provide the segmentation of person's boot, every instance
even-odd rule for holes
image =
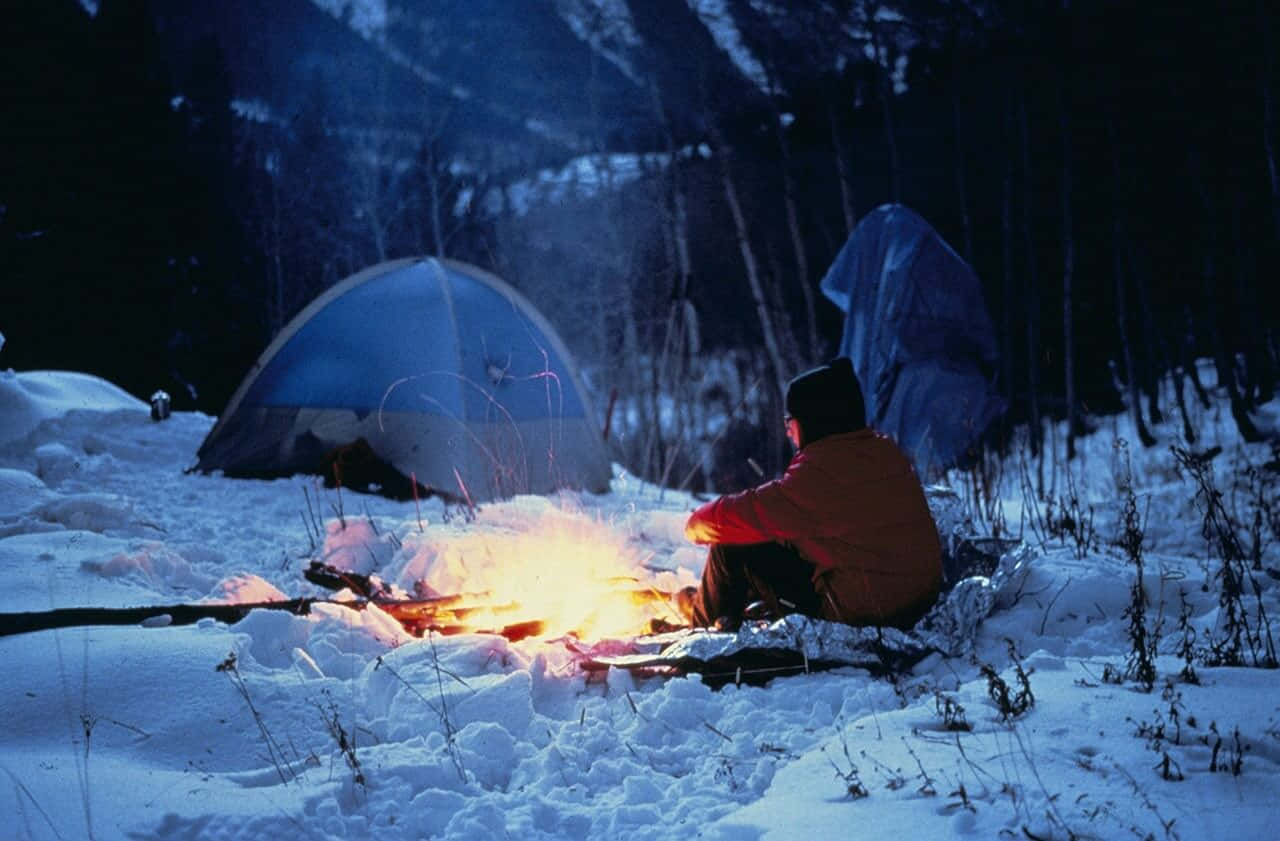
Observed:
[[[692,627],[693,621],[693,603],[697,591],[696,587],[690,586],[681,589],[672,595],[669,606],[679,618],[680,622],[674,622],[662,617],[655,617],[650,619],[648,625],[648,634],[662,634],[686,629]]]
[[[721,616],[715,620],[711,627],[711,630],[726,633],[736,633],[741,626],[741,621],[734,620],[727,616]]]
[[[756,600],[747,605],[743,612],[743,619],[749,621],[755,621],[762,620],[771,621],[778,618],[771,606],[767,601],[761,600]]]

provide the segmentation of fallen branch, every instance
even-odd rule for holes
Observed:
[[[519,621],[496,628],[476,628],[464,622],[467,616],[479,613],[517,613],[520,607],[514,603],[498,605],[470,599],[483,599],[484,595],[465,594],[419,599],[396,599],[364,598],[342,599],[308,598],[234,604],[220,603],[194,603],[117,608],[95,607],[62,608],[45,611],[0,614],[0,637],[69,627],[142,625],[152,627],[194,624],[204,618],[234,625],[256,609],[284,611],[301,616],[310,614],[315,605],[334,605],[358,611],[372,605],[394,618],[411,634],[421,637],[430,631],[448,636],[463,633],[500,634],[513,642],[543,633],[545,624],[539,619]],[[669,594],[650,589],[628,590],[632,598],[641,603],[669,598]]]
[[[152,627],[193,624],[203,619],[210,619],[229,624],[241,621],[254,609],[285,611],[300,616],[310,614],[314,605],[329,604],[360,611],[373,604],[396,619],[411,633],[422,635],[429,629],[445,635],[467,632],[499,633],[511,639],[520,639],[540,632],[541,622],[523,622],[491,630],[471,628],[457,621],[468,613],[491,608],[457,606],[458,596],[439,599],[393,601],[302,598],[287,600],[233,604],[203,603],[116,608],[90,607],[64,608],[45,611],[0,614],[0,637],[69,627],[142,625]]]

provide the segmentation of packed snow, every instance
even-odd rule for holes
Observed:
[[[521,838],[766,839],[876,837],[1247,839],[1273,836],[1280,777],[1280,670],[1193,664],[1199,683],[1190,683],[1178,642],[1194,628],[1201,648],[1222,636],[1219,561],[1202,533],[1204,501],[1174,463],[1175,423],[1157,427],[1162,443],[1143,450],[1124,417],[1101,419],[1068,473],[1047,463],[1045,495],[1035,493],[1040,466],[1017,452],[996,473],[1001,498],[984,502],[961,475],[953,483],[971,501],[976,527],[1019,533],[1038,553],[1017,592],[981,623],[971,658],[932,656],[892,679],[849,667],[712,690],[699,676],[645,676],[619,670],[586,675],[561,639],[507,640],[491,633],[413,638],[381,610],[320,605],[307,617],[259,608],[231,627],[209,619],[187,626],[80,627],[0,637],[6,734],[0,745],[0,812],[9,816],[4,837],[27,839]],[[83,373],[0,373],[0,563],[4,613],[208,601],[247,603],[326,594],[301,576],[312,559],[372,575],[401,590],[491,590],[507,576],[529,591],[567,588],[562,560],[579,552],[644,586],[671,588],[697,579],[704,553],[683,541],[682,526],[696,499],[642,483],[618,467],[611,493],[524,497],[467,510],[432,500],[401,502],[320,487],[312,476],[263,482],[185,473],[213,418],[187,412],[153,422],[144,403]],[[1229,413],[1216,406],[1196,411],[1197,452],[1223,447],[1208,464],[1243,538],[1258,536],[1243,603],[1265,657],[1266,618],[1280,616],[1273,451],[1238,441]],[[1117,546],[1130,486],[1142,518],[1147,624],[1158,643],[1154,687],[1103,679],[1128,668],[1132,565]],[[1050,493],[1063,502],[1049,512],[1036,499]]]

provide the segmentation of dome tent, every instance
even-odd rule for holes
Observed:
[[[328,472],[336,454],[355,445],[431,490],[479,501],[567,487],[606,491],[610,475],[609,460],[576,369],[560,338],[531,304],[503,281],[472,266],[450,260],[412,258],[378,264],[340,282],[313,301],[282,330],[245,377],[198,451],[198,471],[221,470],[229,476],[268,476]]]
[[[1005,407],[993,384],[998,361],[996,336],[984,300],[981,285],[974,271],[920,215],[900,204],[885,204],[874,209],[860,221],[821,282],[822,293],[847,314],[839,353],[850,358],[865,394],[867,423],[894,438],[912,459],[921,478],[929,478],[958,462]]]

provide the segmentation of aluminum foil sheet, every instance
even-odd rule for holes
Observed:
[[[885,668],[896,663],[913,663],[934,652],[956,657],[972,650],[978,625],[997,607],[1013,597],[1037,554],[1026,544],[979,538],[963,538],[973,549],[974,557],[981,559],[981,546],[1002,548],[1000,555],[985,558],[989,573],[965,575],[950,588],[935,606],[910,632],[889,628],[858,628],[799,615],[788,616],[770,623],[760,622],[744,624],[736,634],[705,631],[688,632],[661,648],[660,659],[667,661],[706,661],[731,657],[750,651],[785,651],[801,653],[807,661]]]
[[[929,485],[924,488],[926,499],[943,545],[944,554],[949,554],[954,548],[952,544],[958,536],[972,531],[972,527],[968,525],[962,501],[956,491],[945,485]]]

